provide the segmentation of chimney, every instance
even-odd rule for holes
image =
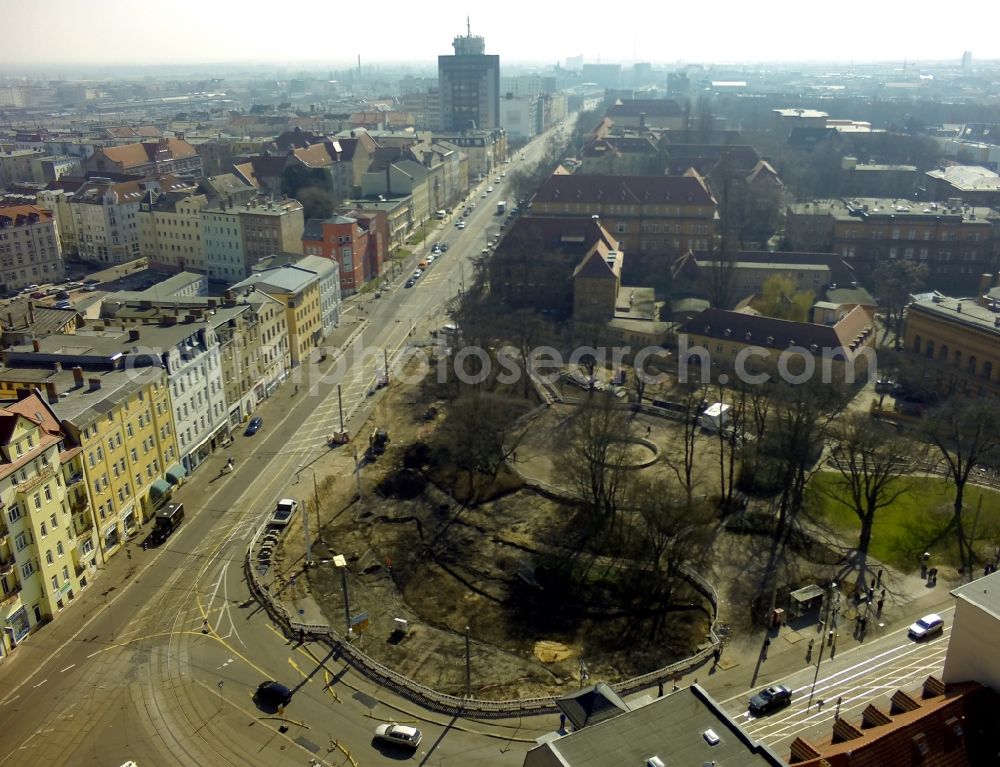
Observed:
[[[139,329],[135,328],[129,330],[129,341],[132,342],[138,341],[140,337],[140,333]]]
[[[74,366],[72,370],[74,378],[74,383],[75,387],[82,387],[84,382],[83,372],[82,367],[78,366]]]
[[[40,341],[37,339],[32,339],[32,343],[33,351],[36,352],[36,353],[40,351]]]
[[[959,313],[963,312],[962,311],[962,304],[963,303],[959,302],[956,305],[956,311]]]
[[[28,304],[28,314],[29,324],[33,325],[35,321],[34,317],[33,306],[33,302],[29,301]]]
[[[59,396],[56,387],[55,382],[49,381],[45,383],[46,395],[50,404],[56,404],[59,400]]]
[[[90,391],[95,391],[101,389],[101,382],[100,378],[89,378],[88,381]]]
[[[58,373],[62,371],[62,363],[58,361],[57,361],[55,362],[54,363],[54,372]]]

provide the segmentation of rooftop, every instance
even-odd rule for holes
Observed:
[[[996,312],[989,307],[981,306],[972,299],[963,299],[937,295],[927,299],[922,299],[910,304],[908,308],[909,313],[921,313],[936,317],[941,320],[975,328],[991,334],[1000,339],[1000,306]]]
[[[973,604],[989,614],[995,619],[1000,620],[1000,571],[982,577],[956,588],[951,593],[957,598]]]
[[[790,213],[801,215],[828,215],[839,221],[876,219],[877,220],[937,220],[947,218],[964,223],[977,222],[989,227],[991,221],[1000,218],[1000,214],[990,208],[982,206],[978,207],[942,202],[918,202],[902,199],[878,198],[852,198],[848,200],[817,200],[795,203],[789,206]]]

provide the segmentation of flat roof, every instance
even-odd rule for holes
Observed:
[[[981,306],[973,299],[959,299],[943,296],[936,296],[929,299],[918,300],[909,305],[908,311],[927,314],[943,320],[976,328],[1000,337],[1000,311],[994,311],[986,307]]]
[[[951,594],[978,607],[996,619],[1000,619],[1000,571],[982,577],[953,589]]]

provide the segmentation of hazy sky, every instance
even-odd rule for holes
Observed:
[[[273,0],[160,0],[144,4],[134,0],[46,0],[39,2],[0,0],[6,30],[0,59],[5,65],[80,62],[91,64],[308,61],[318,63],[394,61],[435,61],[438,54],[451,53],[451,38],[465,32],[466,12],[471,16],[472,34],[486,37],[487,52],[508,61],[559,62],[581,53],[587,62],[762,61],[816,60],[835,61],[960,59],[963,50],[971,50],[975,60],[1000,58],[1000,0],[970,0],[960,3],[925,0],[865,0],[852,4],[824,0],[734,0],[688,3],[665,0],[634,0],[626,3],[553,0],[507,0],[467,3],[378,0],[371,2],[280,3]]]

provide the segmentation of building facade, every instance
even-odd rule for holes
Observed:
[[[499,55],[485,55],[485,41],[483,37],[472,36],[470,31],[466,36],[457,36],[453,42],[454,54],[438,56],[439,84],[439,94],[441,109],[441,126],[446,131],[460,131],[480,129],[494,129],[500,127],[500,78]]]
[[[101,264],[111,264],[124,263],[140,256],[141,248],[137,218],[145,188],[138,181],[116,182],[99,179],[94,179],[84,184],[73,194],[70,203],[77,240],[78,253],[81,260]]]
[[[84,565],[87,555],[78,550],[78,543],[89,541],[89,552],[93,551],[92,529],[77,531],[74,525],[71,487],[79,484],[82,473],[78,453],[68,443],[56,415],[37,392],[23,391],[20,400],[5,403],[0,410],[0,499],[3,503],[0,524],[0,625],[3,629],[0,639],[0,654],[6,656],[32,631],[54,618],[87,587],[92,572]]]
[[[53,214],[41,207],[29,205],[0,205],[0,273],[3,289],[8,291],[19,290],[31,284],[57,282],[64,278],[64,266],[61,247]]]
[[[680,254],[689,250],[708,250],[714,243],[718,220],[717,203],[703,180],[696,174],[681,176],[637,176],[565,175],[555,174],[542,184],[532,201],[532,214],[550,216],[599,217],[602,225],[622,244],[622,248],[630,253],[651,253]]]
[[[206,196],[202,194],[195,195],[167,193],[151,190],[145,194],[136,217],[138,225],[140,242],[140,254],[147,259],[151,268],[172,272],[188,270],[207,273],[202,234],[202,211],[208,204]]]

